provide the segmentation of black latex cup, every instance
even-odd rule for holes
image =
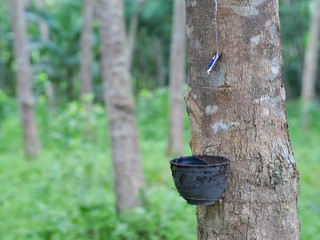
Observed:
[[[230,160],[226,158],[218,156],[211,156],[204,155],[200,156],[192,156],[176,158],[170,161],[172,174],[176,188],[181,196],[186,200],[188,204],[195,205],[210,205],[215,203],[215,202],[221,195],[225,189],[230,165]]]

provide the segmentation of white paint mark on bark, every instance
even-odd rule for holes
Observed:
[[[259,14],[259,10],[253,6],[246,6],[242,7],[236,6],[230,6],[230,7],[233,11],[233,12],[242,16],[248,17],[253,15],[257,15]]]
[[[274,141],[272,142],[273,148],[273,149],[278,155],[280,153],[278,145],[278,143]]]
[[[293,157],[292,153],[289,153],[288,147],[287,140],[284,138],[282,142],[282,146],[284,154],[284,155],[287,159],[288,163],[294,164],[295,162],[294,158]]]
[[[267,59],[265,60],[266,66],[269,66],[271,70],[271,73],[267,76],[267,80],[273,81],[278,75],[280,71],[280,63],[278,58],[273,58],[271,61]]]
[[[260,41],[260,35],[258,35],[256,36],[251,38],[250,41],[256,45],[258,45],[258,44]]]
[[[228,129],[232,127],[239,126],[239,123],[237,122],[229,122],[225,124],[221,118],[220,121],[215,123],[212,127],[213,130],[216,135],[219,131],[220,131],[224,132],[228,130]]]
[[[200,49],[202,45],[201,46],[201,42],[197,40],[196,43],[196,49]]]
[[[283,110],[276,109],[275,111],[275,115],[279,117],[282,121],[286,121],[286,118],[284,114]]]
[[[261,97],[260,99],[255,99],[253,102],[253,104],[269,104],[273,106],[276,106],[278,102],[282,101],[281,100],[281,96],[279,96],[275,98],[271,98],[268,96],[263,96],[265,97]]]
[[[270,114],[270,112],[268,108],[264,108],[264,115],[269,116]]]
[[[186,27],[186,30],[187,36],[191,36],[193,32],[193,26],[188,24]]]
[[[295,161],[292,154],[289,155],[289,160],[291,164],[295,164]]]
[[[279,60],[278,58],[274,58],[272,61],[272,65],[271,67],[272,73],[277,74],[279,73],[280,68],[279,64]]]
[[[253,6],[257,6],[261,4],[262,4],[263,0],[252,0],[252,4]]]
[[[273,149],[278,156],[283,156],[287,161],[287,163],[292,164],[296,163],[295,162],[292,153],[290,153],[288,148],[287,141],[284,139],[283,139],[281,144],[278,143],[274,141],[272,144],[273,145]],[[280,148],[281,146],[282,151],[281,153]]]
[[[286,88],[282,87],[281,86],[280,93],[282,101],[285,101],[286,99],[286,94],[285,89]]]
[[[274,24],[269,27],[269,32],[271,36],[273,43],[273,44],[277,44],[276,37],[276,27]]]
[[[211,115],[217,112],[218,110],[218,106],[216,105],[212,106],[208,105],[207,107],[206,105],[205,111],[207,115]]]
[[[197,0],[193,0],[191,4],[192,7],[196,7],[197,3]]]
[[[283,151],[283,155],[287,160],[289,164],[290,162],[288,149],[285,144],[284,142],[281,146]]]

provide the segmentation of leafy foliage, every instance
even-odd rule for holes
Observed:
[[[106,119],[104,109],[99,105],[94,106],[93,115],[89,124],[94,131],[91,140],[84,140],[82,135],[83,122],[84,112],[78,102],[72,102],[57,110],[56,116],[47,116],[45,109],[46,101],[38,101],[37,110],[37,119],[43,145],[41,156],[36,162],[28,162],[24,160],[20,139],[21,133],[15,105],[12,99],[0,92],[0,106],[6,106],[5,117],[0,118],[0,142],[5,144],[0,144],[0,180],[1,184],[0,205],[0,235],[3,240],[24,239],[112,239],[116,240],[127,239],[195,239],[195,208],[186,204],[174,189],[169,168],[168,159],[165,155],[167,143],[167,105],[168,92],[166,87],[153,92],[142,90],[137,103],[137,113],[141,152],[148,185],[143,198],[143,205],[127,212],[122,216],[116,215],[115,198],[112,187],[112,172],[107,137]],[[291,140],[300,174],[300,193],[298,203],[298,212],[301,225],[301,239],[318,239],[320,235],[320,194],[318,186],[318,173],[320,169],[318,141],[320,141],[319,106],[315,106],[310,113],[312,117],[310,132],[305,134],[301,129],[301,115],[297,102],[288,102],[288,120]],[[190,154],[187,142],[189,138],[188,119],[185,115],[185,154]]]
[[[281,38],[282,42],[284,63],[283,76],[289,95],[294,96],[299,96],[300,94],[301,81],[302,77],[304,56],[304,50],[307,44],[308,30],[308,25],[310,20],[309,11],[311,1],[299,0],[281,0],[280,3],[280,12],[281,34]]]
[[[163,57],[162,71],[167,82],[172,15],[172,0],[148,0],[141,11],[133,62],[132,71],[135,92],[138,97],[136,112],[138,121],[140,147],[148,186],[142,198],[143,205],[133,210],[129,210],[122,216],[116,215],[114,194],[112,187],[112,177],[105,111],[102,105],[102,88],[99,63],[99,41],[97,20],[93,21],[92,46],[93,53],[92,68],[94,83],[95,104],[92,115],[88,116],[76,99],[79,91],[78,80],[82,1],[64,0],[47,1],[46,11],[39,11],[35,5],[29,5],[25,15],[28,21],[29,49],[31,55],[33,78],[33,89],[37,97],[36,115],[42,146],[41,157],[35,162],[25,162],[21,142],[22,137],[14,94],[16,85],[15,81],[11,26],[8,0],[0,0],[0,86],[4,91],[0,90],[0,239],[8,240],[21,239],[115,239],[195,239],[195,208],[186,204],[174,190],[169,169],[168,159],[165,154],[167,145],[167,132],[168,93],[167,88],[159,88],[155,91],[148,91],[156,88],[159,71],[157,67],[157,58]],[[311,125],[309,133],[301,131],[301,115],[297,101],[288,102],[288,119],[291,140],[300,174],[300,194],[298,202],[298,212],[301,225],[301,239],[320,239],[320,193],[318,187],[318,173],[320,169],[319,155],[320,129],[319,120],[320,116],[319,105],[315,105],[310,111]],[[299,95],[300,80],[304,50],[307,40],[310,1],[294,0],[282,0],[280,3],[281,31],[284,59],[284,78],[292,96]],[[44,94],[46,86],[50,80],[56,89],[57,107],[54,117],[47,112],[47,100]],[[128,27],[136,6],[137,0],[125,0],[125,18]],[[50,33],[50,39],[47,43],[40,39],[38,25],[40,20],[47,23]],[[190,154],[188,143],[189,135],[188,120],[185,115],[185,154]],[[83,137],[84,129],[89,129],[92,134],[89,139]],[[162,48],[160,55],[154,53],[158,42]]]
[[[58,0],[52,1],[46,0],[46,10],[41,11],[33,4],[29,4],[25,15],[28,22],[29,48],[31,55],[34,77],[39,71],[47,74],[47,79],[53,83],[57,92],[58,98],[61,101],[78,99],[79,91],[80,38],[82,22],[82,1]],[[169,58],[173,5],[173,0],[147,0],[140,12],[139,23],[136,38],[131,71],[135,93],[144,88],[150,90],[158,88],[160,75],[164,76],[165,84],[168,84]],[[289,96],[299,96],[304,56],[304,50],[307,42],[308,26],[310,18],[309,14],[312,1],[296,0],[280,0],[281,33],[284,61],[284,70],[283,75]],[[13,70],[12,36],[8,0],[1,0],[0,17],[1,22],[0,29],[0,85],[11,97],[15,91],[15,84]],[[92,62],[93,85],[95,100],[102,101],[102,89],[100,65],[99,40],[97,14],[93,23],[93,31],[91,36],[93,57]],[[132,16],[136,10],[138,0],[124,0],[126,25],[129,29]],[[40,38],[39,29],[39,21],[43,21],[48,25],[50,34],[49,41],[44,43]],[[318,89],[320,83],[318,80]]]
[[[0,207],[0,233],[1,239],[125,239],[195,239],[195,208],[185,204],[183,199],[179,198],[172,182],[169,168],[168,159],[165,155],[166,145],[166,134],[167,89],[162,89],[153,93],[145,91],[141,93],[137,106],[137,111],[140,134],[140,142],[148,186],[144,194],[142,206],[132,210],[127,210],[126,215],[120,216],[116,213],[115,204],[115,198],[112,187],[112,177],[110,155],[108,146],[105,110],[99,105],[94,105],[93,116],[89,123],[94,131],[90,141],[84,140],[82,135],[84,112],[77,101],[65,105],[55,116],[48,116],[45,110],[47,101],[38,101],[37,110],[37,117],[41,140],[43,144],[41,156],[36,162],[25,162],[21,146],[17,139],[22,139],[15,104],[6,113],[6,118],[1,118],[0,142],[8,142],[0,147],[0,180],[1,184]],[[7,102],[10,97],[0,97]],[[154,116],[157,121],[153,122]]]
[[[320,137],[320,124],[319,120],[320,116],[320,109],[318,104],[314,104],[309,113],[311,122],[309,132],[305,132],[301,129],[302,123],[302,113],[300,112],[301,106],[296,102],[289,102],[287,105],[287,115],[291,141],[300,176],[299,184],[300,188],[298,202],[298,214],[301,227],[301,239],[314,240],[320,238],[320,191],[318,186],[318,174],[320,170],[320,164],[319,159],[320,151],[319,147]]]

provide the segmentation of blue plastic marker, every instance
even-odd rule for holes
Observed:
[[[212,69],[215,65],[218,59],[221,55],[221,52],[220,55],[217,51],[210,61],[206,69],[208,74],[210,73]]]

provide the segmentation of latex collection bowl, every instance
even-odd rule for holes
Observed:
[[[191,156],[175,158],[170,161],[172,174],[175,186],[180,195],[186,200],[188,204],[195,205],[209,205],[214,204],[216,200],[218,200],[225,189],[230,166],[230,160],[224,157],[216,156],[201,155],[199,156]]]

